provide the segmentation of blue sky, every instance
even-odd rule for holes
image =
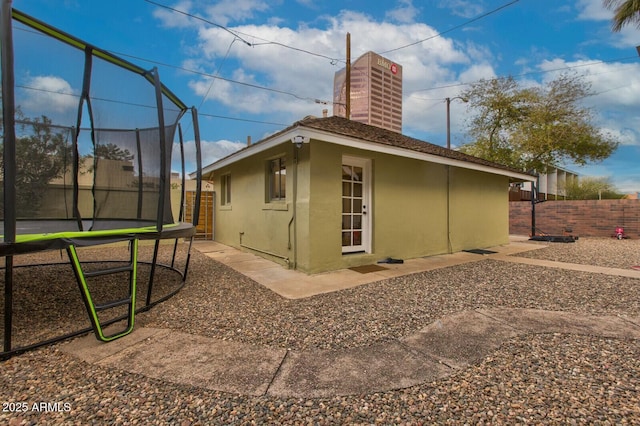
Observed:
[[[620,147],[610,159],[581,168],[567,163],[566,167],[584,176],[609,177],[621,192],[640,192],[640,60],[634,46],[640,45],[640,31],[632,27],[615,34],[610,31],[611,13],[602,7],[602,0],[476,0],[403,0],[380,2],[365,0],[319,1],[305,0],[190,0],[112,0],[108,1],[54,0],[13,0],[13,7],[145,68],[158,67],[162,81],[187,104],[199,109],[205,166],[245,145],[248,135],[255,142],[308,115],[321,116],[324,106],[314,100],[331,101],[334,73],[344,66],[346,32],[351,34],[351,59],[372,50],[403,66],[403,133],[440,145],[446,145],[445,97],[455,98],[468,84],[482,79],[512,75],[526,85],[540,85],[569,70],[584,75],[596,95],[584,100],[593,109],[595,125],[619,139]],[[466,105],[453,101],[451,105],[453,147],[468,141],[465,135]]]

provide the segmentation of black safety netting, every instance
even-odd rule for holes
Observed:
[[[145,70],[19,13],[13,12],[13,59],[15,138],[15,170],[5,167],[5,125],[3,119],[0,157],[4,182],[0,185],[1,221],[16,219],[18,234],[73,230],[82,231],[169,224],[174,222],[171,204],[171,158],[178,123],[187,109],[172,93],[161,84],[156,69]],[[7,209],[16,209],[8,215]]]

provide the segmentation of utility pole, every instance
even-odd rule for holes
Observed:
[[[457,96],[456,97],[450,98],[449,97],[445,98],[446,106],[446,145],[447,149],[451,149],[451,140],[450,142],[451,137],[450,124],[450,105],[452,100],[458,99],[467,104],[468,100],[468,99],[463,97]]]
[[[351,83],[351,64],[350,60],[351,54],[351,44],[350,33],[347,33],[346,38],[346,74],[345,89],[346,93],[345,114],[346,119],[350,119],[351,99],[350,101]]]

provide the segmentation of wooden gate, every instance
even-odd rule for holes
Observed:
[[[199,218],[199,222],[196,228],[196,239],[201,239],[214,240],[214,211],[215,193],[210,191],[208,192],[202,191],[201,196]],[[185,222],[191,222],[195,206],[196,195],[196,191],[186,191],[185,202]]]

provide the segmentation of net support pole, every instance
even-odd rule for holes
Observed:
[[[16,238],[16,160],[15,107],[15,93],[14,64],[12,26],[12,11],[11,0],[3,0],[0,12],[0,24],[1,38],[0,42],[1,56],[2,113],[3,127],[3,180],[4,190],[3,194],[4,226],[4,242],[14,243]]]
[[[168,177],[171,173],[167,173],[167,167],[170,167],[168,159],[170,152],[167,152],[166,139],[166,134],[162,96],[162,86],[157,68],[153,67],[152,73],[154,81],[156,97],[156,103],[158,118],[158,134],[160,149],[160,189],[158,205],[157,220],[157,230],[162,232],[165,215],[165,204],[169,198],[167,192],[170,188],[168,184]]]
[[[202,171],[202,163],[201,144],[199,128],[198,116],[196,108],[192,106],[192,121],[194,129],[194,138],[196,153],[196,199],[193,214],[193,225],[197,226],[199,222],[200,205],[201,201]]]
[[[3,147],[3,219],[4,223],[3,236],[4,242],[14,243],[16,238],[16,190],[15,186],[16,174],[15,114],[15,92],[13,44],[12,29],[12,0],[3,0],[0,10],[0,21],[1,79],[2,93]],[[6,256],[5,261],[4,307],[4,352],[11,351],[12,329],[13,281],[13,256]]]

